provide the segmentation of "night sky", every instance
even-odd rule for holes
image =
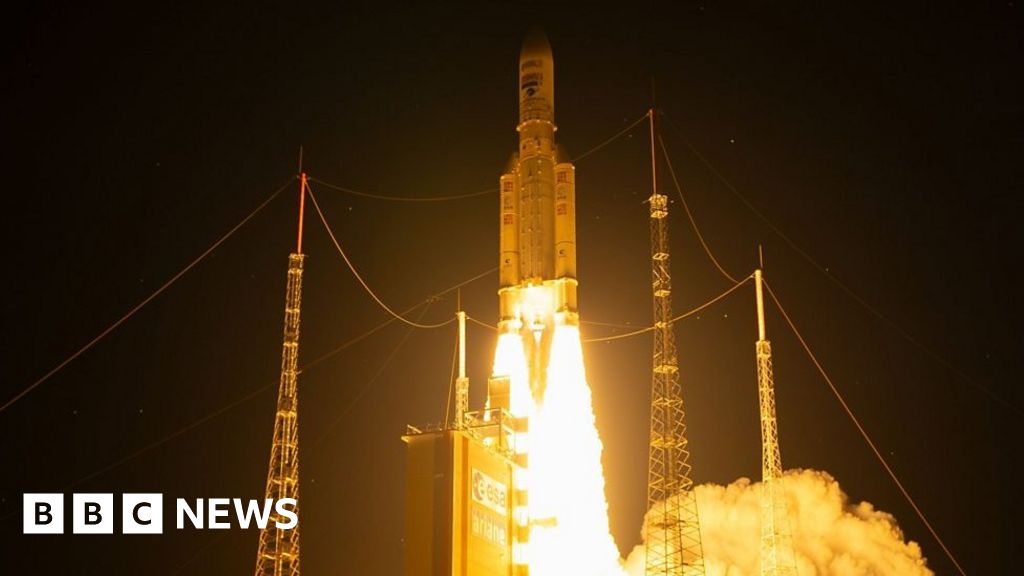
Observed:
[[[612,9],[597,4],[484,2],[357,7],[347,3],[252,3],[246,8],[145,3],[126,6],[48,2],[6,13],[3,118],[7,269],[2,302],[5,358],[0,397],[3,403],[69,356],[187,264],[295,174],[300,144],[310,176],[367,193],[431,198],[494,189],[516,142],[516,68],[520,41],[533,24],[545,28],[555,54],[557,136],[571,157],[585,152],[638,119],[656,99],[666,146],[706,240],[731,275],[748,275],[764,245],[767,278],[869,433],[970,575],[1013,572],[1021,538],[1010,522],[1024,514],[1019,488],[1022,353],[1019,257],[1024,125],[1020,8],[1006,1],[842,8],[800,3],[623,3]],[[175,531],[155,536],[22,536],[20,508],[22,492],[162,492],[168,497],[263,497],[278,377],[287,255],[294,249],[298,189],[293,185],[193,270],[89,351],[0,415],[0,525],[4,574],[232,574],[252,572],[259,531]],[[302,561],[306,574],[402,574],[404,427],[444,420],[455,327],[414,331],[393,322],[300,375]],[[396,203],[358,197],[312,185],[341,244],[383,300],[401,311],[497,265],[497,194],[439,203]],[[580,318],[641,328],[651,322],[648,220],[650,177],[646,124],[577,163]],[[761,474],[754,350],[756,329],[752,287],[677,325],[695,481],[724,483]],[[883,470],[774,308],[769,308],[784,466],[827,470],[851,497],[893,513],[939,575],[955,571]],[[584,348],[604,457],[612,532],[624,554],[637,544],[645,501],[651,337],[646,335]],[[306,218],[306,262],[300,365],[310,362],[389,320],[348,272],[313,211]],[[676,200],[671,221],[676,310],[697,306],[730,286],[708,261]],[[480,407],[495,340],[493,332],[470,325],[471,405]],[[462,288],[463,306],[475,319],[495,323],[497,273]],[[453,316],[457,299],[452,292],[409,315],[437,323]],[[733,187],[826,272],[809,263],[733,193]],[[585,338],[629,330],[584,323]],[[660,189],[677,200],[662,162]]]

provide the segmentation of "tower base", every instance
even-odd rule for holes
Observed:
[[[405,549],[405,576],[526,576],[527,567],[515,562],[515,552],[523,530],[514,520],[515,504],[513,449],[507,444],[513,433],[513,422],[503,410],[491,410],[481,419],[470,413],[466,429],[429,431],[423,432],[411,427],[403,439],[408,446],[407,459]]]

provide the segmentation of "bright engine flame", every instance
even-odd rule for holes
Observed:
[[[547,373],[547,385],[542,402],[530,422],[533,440],[529,465],[532,482],[529,495],[531,516],[535,524],[531,529],[530,558],[531,576],[550,576],[572,574],[591,576],[621,575],[618,550],[608,528],[608,511],[601,460],[602,446],[595,424],[591,401],[591,392],[586,379],[579,330],[576,326],[556,326]]]
[[[500,335],[497,346],[492,374],[508,376],[510,380],[510,401],[509,412],[514,416],[520,417],[533,415],[534,403],[530,391],[528,366],[521,337],[517,334],[506,333]],[[518,438],[517,445],[521,443],[522,439]]]
[[[595,424],[589,385],[586,380],[579,329],[575,326],[555,325],[546,377],[546,387],[541,402],[535,403],[530,390],[529,365],[519,333],[500,335],[493,373],[508,375],[511,380],[511,413],[529,416],[528,496],[531,527],[529,544],[526,554],[531,576],[623,576],[618,550],[608,528],[608,511],[601,460],[602,446]]]

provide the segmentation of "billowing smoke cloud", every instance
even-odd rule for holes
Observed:
[[[810,470],[798,470],[785,473],[785,484],[792,523],[791,528],[798,572],[802,576],[933,576],[933,572],[927,568],[918,543],[905,541],[893,515],[877,510],[870,503],[851,504],[835,479],[825,472]],[[759,576],[761,484],[742,478],[726,486],[707,484],[696,487],[707,576]],[[643,545],[635,548],[625,562],[629,576],[644,576]]]

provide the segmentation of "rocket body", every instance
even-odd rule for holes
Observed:
[[[506,173],[500,177],[500,249],[499,329],[501,333],[521,332],[531,366],[531,386],[536,396],[542,389],[555,324],[577,324],[575,209],[575,167],[561,156],[555,143],[554,104],[554,65],[550,45],[542,33],[534,32],[525,40],[520,54],[518,76],[519,122],[518,126],[519,144]]]

